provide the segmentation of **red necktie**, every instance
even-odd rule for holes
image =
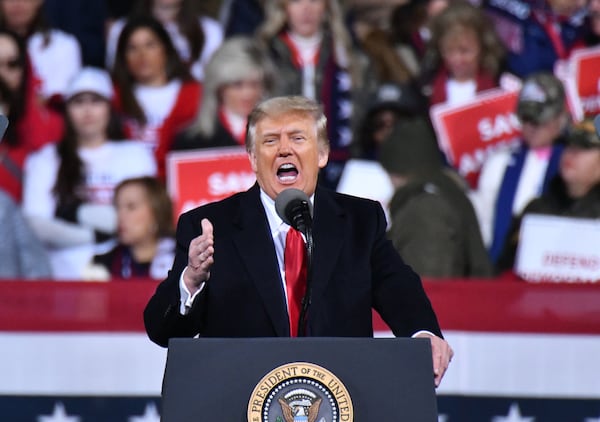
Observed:
[[[284,255],[284,262],[287,294],[288,300],[288,311],[290,323],[290,329],[291,337],[297,337],[298,333],[298,323],[301,306],[301,301],[306,288],[306,251],[304,241],[300,232],[293,228],[290,228],[287,233],[285,250]]]

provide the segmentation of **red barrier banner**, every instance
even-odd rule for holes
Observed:
[[[167,157],[167,186],[174,205],[174,216],[178,216],[182,213],[201,205],[219,200],[241,191],[248,189],[255,181],[255,175],[251,168],[246,151],[243,147],[226,147],[200,150],[171,152]]]
[[[478,95],[471,101],[462,105],[437,104],[431,107],[430,114],[437,136],[440,147],[450,163],[469,182],[471,186],[475,188],[481,167],[489,154],[497,148],[517,141],[520,135],[520,123],[515,113],[518,96],[518,90],[506,90],[498,88],[486,91]]]
[[[530,283],[507,277],[495,279],[465,279],[423,280],[424,287],[436,312],[442,329],[475,332],[551,333],[560,334],[600,334],[600,283]],[[110,282],[9,281],[0,282],[0,332],[143,332],[143,309],[159,283],[155,281],[136,281],[114,280]],[[389,329],[375,312],[374,328],[376,332],[389,333]]]

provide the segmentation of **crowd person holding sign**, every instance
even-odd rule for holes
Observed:
[[[329,151],[325,116],[317,103],[304,97],[273,97],[259,104],[250,115],[246,143],[247,154],[258,182],[249,189],[218,202],[202,206],[181,215],[178,222],[176,256],[168,277],[159,286],[147,305],[144,314],[146,329],[150,339],[165,347],[171,337],[284,337],[296,336],[371,337],[373,333],[372,309],[376,309],[397,336],[425,337],[431,341],[436,385],[440,382],[453,354],[452,349],[443,338],[435,314],[422,286],[420,278],[400,257],[386,236],[386,219],[379,202],[336,193],[316,184],[319,170],[327,164]],[[294,222],[280,206],[281,198],[294,191],[303,197],[298,203],[301,216],[294,211]],[[300,312],[300,300],[305,293],[311,297],[304,301],[309,307]],[[306,266],[307,249],[311,251],[310,267]],[[305,242],[312,244],[315,248],[305,248]]]
[[[530,202],[518,218],[514,221],[498,264],[499,270],[508,270],[513,267],[516,251],[519,241],[519,229],[522,218],[528,214],[540,214],[570,217],[596,219],[600,218],[600,139],[591,119],[586,119],[572,127],[566,138],[566,146],[560,160],[559,173],[553,179],[544,195]]]
[[[431,35],[423,61],[423,76],[427,85],[426,89],[430,104],[446,103],[453,104],[465,103],[481,91],[497,87],[501,71],[504,51],[494,29],[486,15],[477,7],[465,1],[459,1],[452,3],[431,20]]]
[[[513,216],[519,215],[528,202],[546,192],[551,179],[558,173],[558,166],[564,143],[563,135],[570,121],[570,116],[567,109],[564,88],[560,80],[550,73],[538,73],[526,78],[520,91],[516,113],[522,125],[522,140],[514,147],[507,147],[491,153],[484,163],[478,181],[477,188],[470,195],[477,213],[484,241],[488,247],[493,262],[497,261],[502,250]]]

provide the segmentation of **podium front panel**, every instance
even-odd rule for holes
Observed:
[[[216,421],[247,422],[253,393],[257,393],[254,402],[257,408],[269,401],[267,387],[275,388],[280,376],[275,370],[280,367],[305,369],[307,365],[316,365],[329,371],[342,385],[328,377],[321,377],[332,397],[342,401],[336,421],[374,422],[378,421],[437,422],[437,410],[434,386],[430,342],[426,339],[388,338],[271,338],[227,339],[201,338],[197,339],[172,339],[169,344],[162,396],[162,422]],[[303,416],[291,419],[278,416],[272,420],[284,422],[310,419]],[[347,393],[351,402],[352,420],[345,406]],[[332,422],[325,416],[315,422]],[[270,421],[266,415],[260,417],[260,422]],[[261,390],[261,380],[265,381]]]

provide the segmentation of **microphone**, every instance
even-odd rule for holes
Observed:
[[[278,215],[284,222],[303,233],[306,237],[308,230],[312,228],[312,205],[307,195],[301,190],[294,188],[289,188],[280,193],[275,200],[275,207]]]
[[[298,336],[307,336],[307,325],[306,323],[309,305],[311,304],[312,288],[312,273],[313,251],[314,245],[312,231],[312,216],[313,210],[312,205],[307,195],[301,190],[294,188],[288,188],[280,193],[275,200],[275,204],[276,212],[283,221],[295,229],[303,233],[306,241],[307,261],[307,277],[305,294],[301,302],[301,310],[298,322]]]

